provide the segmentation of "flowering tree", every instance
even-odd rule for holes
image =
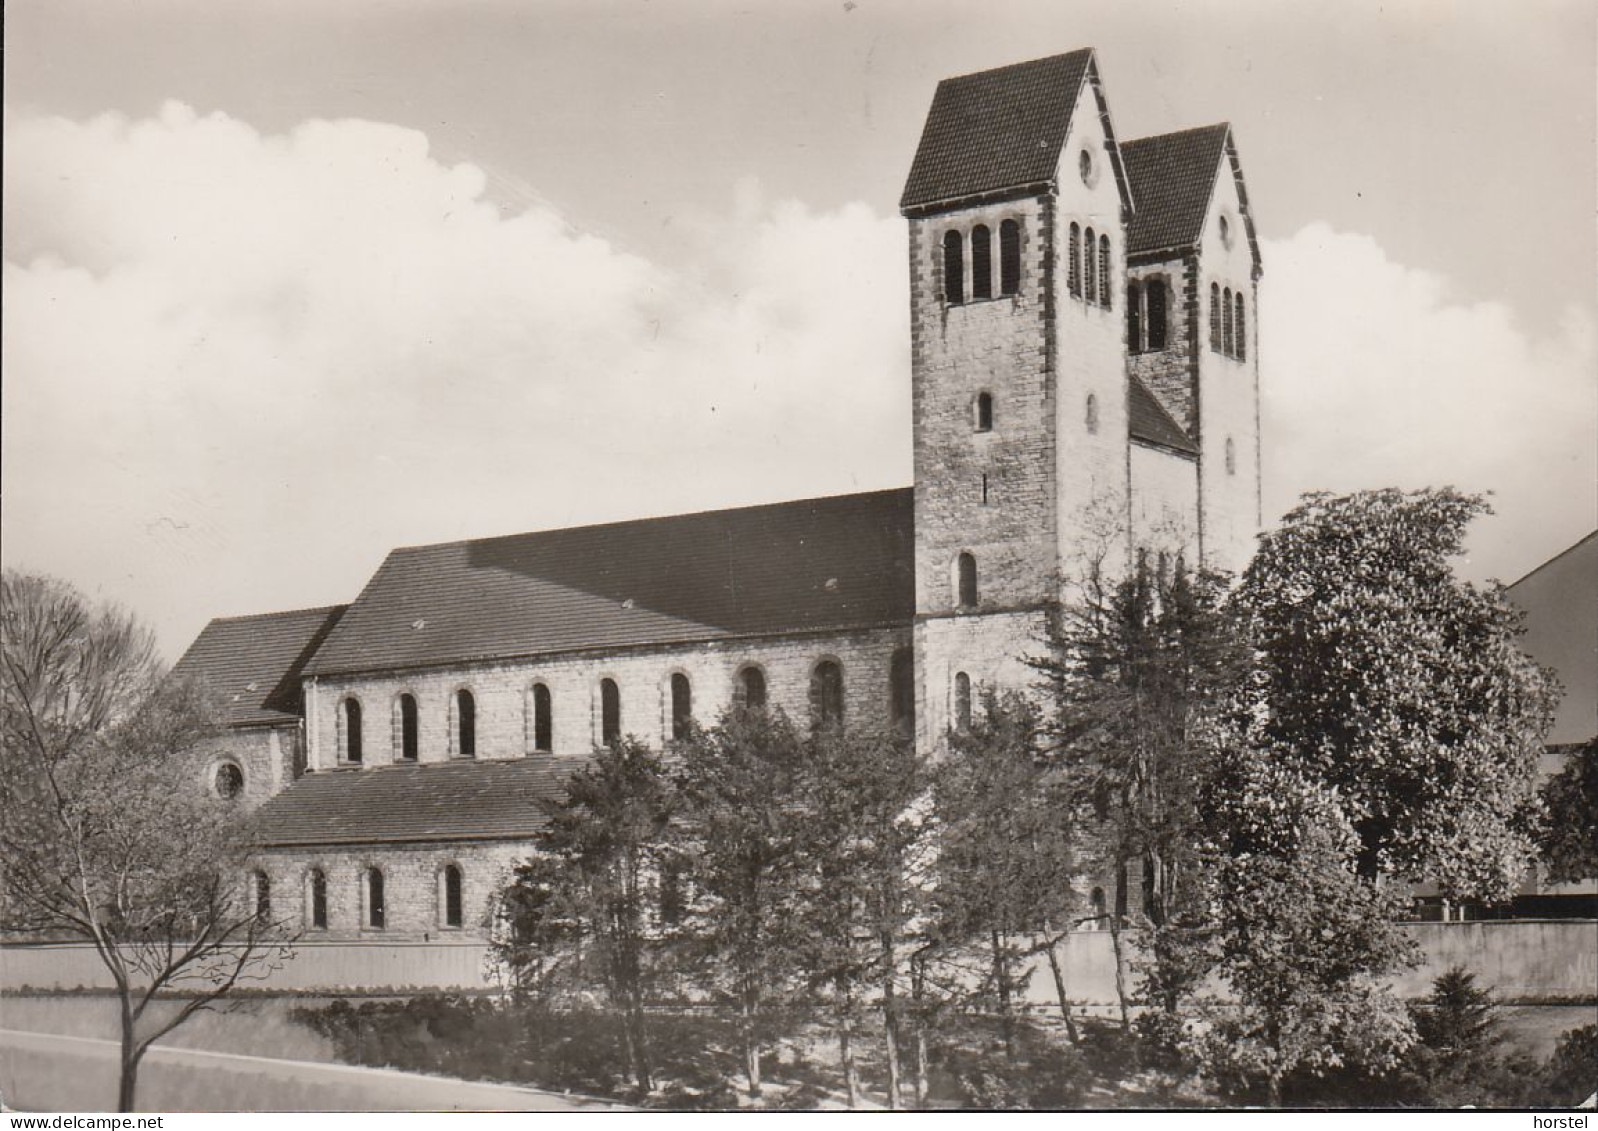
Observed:
[[[1500,899],[1510,895],[1532,856],[1536,823],[1535,764],[1554,701],[1553,678],[1516,648],[1521,619],[1496,587],[1481,588],[1456,578],[1450,568],[1471,519],[1489,510],[1482,499],[1443,489],[1308,495],[1262,543],[1235,596],[1235,606],[1258,654],[1240,710],[1247,721],[1245,739],[1254,749],[1331,791],[1356,837],[1359,875],[1435,882],[1451,898]]]
[[[139,1064],[152,1043],[247,980],[260,978],[285,957],[282,936],[244,882],[249,826],[203,792],[196,744],[216,729],[216,715],[201,688],[163,677],[150,633],[121,611],[91,608],[79,593],[57,580],[5,571],[0,598],[0,930],[82,940],[92,945],[112,977],[121,1005],[120,1111],[132,1110]],[[150,1008],[164,993],[182,996],[175,1012]]]
[[[1548,870],[1547,879],[1552,882],[1572,882],[1598,876],[1598,737],[1570,751],[1566,766],[1546,782],[1541,790],[1547,817],[1538,841]]]

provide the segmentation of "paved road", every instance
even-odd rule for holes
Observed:
[[[140,1070],[137,1107],[145,1111],[429,1111],[442,1110],[561,1111],[621,1109],[606,1101],[560,1095],[523,1088],[429,1076],[398,1071],[157,1046],[146,1055]],[[115,1109],[118,1049],[115,1041],[0,1028],[0,1093],[13,1109],[47,1111],[102,1111]]]

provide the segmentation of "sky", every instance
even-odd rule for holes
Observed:
[[[1096,47],[1114,126],[1123,139],[1225,120],[1232,122],[1264,255],[1260,318],[1267,521],[1284,514],[1302,491],[1447,485],[1491,494],[1495,513],[1474,528],[1461,572],[1512,581],[1598,526],[1598,322],[1594,108],[1598,7],[1589,1],[1149,0],[1139,5],[928,0],[512,2],[508,0],[11,0],[6,7],[1,561],[54,574],[148,619],[171,660],[210,618],[352,600],[391,547],[908,484],[911,473],[906,236],[896,203],[938,79],[1086,46]]]

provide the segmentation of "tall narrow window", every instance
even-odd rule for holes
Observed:
[[[951,229],[944,234],[943,248],[944,292],[946,302],[950,304],[961,304],[964,300],[964,285],[963,240],[961,233]]]
[[[1225,470],[1228,475],[1235,475],[1236,469],[1236,457],[1235,444],[1232,438],[1228,437],[1225,442],[1224,454],[1225,464]]]
[[[601,744],[608,746],[617,743],[621,737],[621,708],[618,685],[611,678],[605,678],[600,681],[601,717]]]
[[[417,701],[413,695],[407,693],[399,695],[397,704],[399,731],[398,755],[400,760],[409,761],[417,761],[419,748]]]
[[[692,716],[692,702],[691,685],[688,677],[682,673],[673,673],[670,679],[671,717],[671,733],[673,740],[680,741],[687,739],[689,735]]]
[[[326,929],[328,924],[327,895],[327,883],[325,873],[320,869],[312,869],[308,875],[309,899],[309,916],[310,926],[315,929]]]
[[[739,705],[750,710],[764,709],[767,702],[766,680],[763,671],[759,667],[751,665],[741,669],[738,675],[737,694]]]
[[[1232,294],[1230,288],[1226,288],[1222,293],[1221,313],[1222,321],[1222,352],[1228,356],[1234,356],[1234,332]]]
[[[1134,282],[1127,285],[1127,343],[1129,351],[1135,353],[1140,352],[1143,348],[1141,317],[1142,316],[1139,284]]]
[[[1241,290],[1234,294],[1234,339],[1235,349],[1234,356],[1239,360],[1246,360],[1245,305]]]
[[[1081,297],[1082,292],[1081,271],[1081,229],[1074,221],[1069,228],[1068,267],[1068,291],[1074,297]]]
[[[844,711],[844,696],[842,672],[838,663],[831,660],[823,660],[816,665],[812,672],[810,690],[811,711],[814,722],[818,725],[842,723]]]
[[[1146,348],[1151,351],[1165,350],[1167,334],[1167,291],[1164,282],[1158,279],[1148,281],[1145,291],[1147,336]]]
[[[977,432],[986,432],[991,431],[993,424],[993,399],[990,393],[984,392],[978,395],[976,402],[976,416],[975,427]]]
[[[972,274],[972,294],[974,299],[988,299],[992,297],[991,262],[991,238],[990,229],[985,225],[978,224],[974,227],[971,234]]]
[[[978,602],[977,564],[973,555],[969,553],[960,553],[957,562],[957,602],[961,608],[971,608],[976,606]]]
[[[890,674],[890,717],[893,727],[900,733],[907,736],[913,734],[915,714],[915,688],[913,654],[910,648],[899,648],[892,655]]]
[[[1089,303],[1097,303],[1097,290],[1098,272],[1095,261],[1096,238],[1093,228],[1087,228],[1084,234],[1083,279],[1083,298]]]
[[[956,673],[954,681],[954,720],[956,728],[962,731],[969,730],[971,725],[971,683],[969,675],[963,671]]]
[[[537,683],[532,687],[533,713],[533,734],[534,750],[541,752],[551,752],[553,747],[552,699],[550,690],[545,684]]]
[[[1210,293],[1209,320],[1210,346],[1212,351],[1219,352],[1221,348],[1221,338],[1220,289],[1218,284],[1212,283]]]
[[[1107,309],[1112,308],[1112,293],[1110,277],[1111,265],[1110,242],[1108,236],[1101,236],[1099,243],[1098,268],[1099,272],[1099,280],[1098,291],[1100,304]]]
[[[1091,434],[1096,434],[1099,426],[1099,408],[1096,395],[1090,393],[1086,400],[1085,423],[1087,431]]]
[[[441,921],[443,926],[451,928],[461,927],[463,923],[463,878],[461,869],[458,865],[451,863],[444,866],[441,875]]]
[[[256,918],[264,923],[271,919],[271,895],[270,880],[267,874],[261,870],[256,870],[252,876],[254,911]]]
[[[363,750],[362,712],[360,702],[353,698],[346,698],[343,702],[343,720],[344,739],[342,752],[344,760],[351,763],[362,762]]]
[[[1018,294],[1020,282],[1020,226],[1016,220],[1004,220],[1000,226],[1000,278],[1001,294],[1007,296]]]
[[[377,867],[371,867],[365,871],[365,926],[374,929],[384,929],[386,921],[386,911],[383,873]]]
[[[456,755],[463,758],[475,757],[476,749],[476,721],[475,698],[471,691],[463,688],[456,692],[456,720],[457,740]]]

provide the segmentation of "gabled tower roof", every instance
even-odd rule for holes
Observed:
[[[948,202],[1053,184],[1082,82],[1096,73],[1092,49],[1082,50],[943,80],[939,82],[901,201],[901,210],[908,212]]]
[[[1218,174],[1225,160],[1236,180],[1239,198],[1243,206],[1242,219],[1250,241],[1256,272],[1260,263],[1257,241],[1229,122],[1126,141],[1120,151],[1136,205],[1128,230],[1128,254],[1184,249],[1196,245],[1200,238]]]

